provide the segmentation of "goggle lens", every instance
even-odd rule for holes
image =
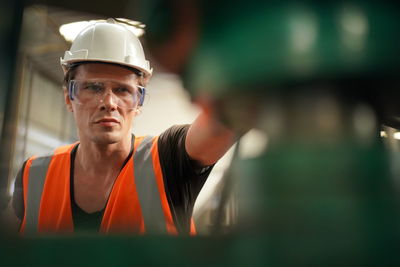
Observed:
[[[69,83],[69,93],[71,100],[76,101],[80,104],[89,106],[98,105],[104,101],[106,95],[110,94],[114,103],[121,108],[133,109],[137,107],[142,105],[143,100],[145,92],[145,88],[138,85],[134,85],[134,86],[114,81],[98,80],[71,80]]]

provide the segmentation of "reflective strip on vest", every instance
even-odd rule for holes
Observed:
[[[136,187],[144,221],[145,229],[145,233],[166,233],[166,225],[157,184],[154,172],[151,152],[151,148],[153,144],[153,138],[149,136],[146,136],[136,150],[134,157],[134,174]]]
[[[46,175],[52,156],[46,156],[42,157],[33,159],[29,171],[28,186],[26,211],[25,226],[24,232],[34,233],[38,231],[38,223],[40,203],[46,177]]]

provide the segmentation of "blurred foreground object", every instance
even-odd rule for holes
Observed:
[[[3,212],[7,205],[9,198],[7,193],[8,179],[10,174],[13,149],[12,145],[16,134],[17,128],[16,122],[18,101],[20,92],[17,87],[13,84],[16,66],[17,48],[21,24],[23,8],[23,0],[14,1],[9,0],[0,2],[0,8],[2,16],[0,23],[0,55],[1,59],[0,66],[0,141],[1,148],[0,155],[0,212]]]
[[[239,221],[236,232],[247,237],[263,236],[263,249],[254,250],[253,256],[264,255],[266,263],[303,264],[327,262],[331,264],[356,263],[392,263],[396,261],[394,252],[400,237],[400,225],[397,177],[390,172],[389,157],[379,136],[380,124],[398,126],[400,38],[397,32],[400,25],[399,6],[388,1],[378,3],[361,1],[321,2],[304,1],[300,3],[260,2],[247,1],[246,5],[218,2],[203,9],[204,26],[199,44],[184,76],[187,86],[194,97],[205,95],[218,100],[221,115],[233,129],[240,129],[252,118],[256,127],[264,132],[269,140],[267,149],[258,157],[234,161],[231,178],[236,183],[239,205]],[[253,100],[254,106],[247,105]]]

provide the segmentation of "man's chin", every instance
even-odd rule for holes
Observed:
[[[110,144],[114,144],[119,142],[122,140],[122,136],[120,134],[114,133],[101,133],[103,134],[98,134],[93,136],[92,139],[95,143],[105,145]]]

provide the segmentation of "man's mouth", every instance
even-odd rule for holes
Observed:
[[[98,120],[95,121],[95,124],[100,124],[100,125],[109,127],[114,126],[120,123],[121,122],[117,119],[112,117],[108,117],[106,118],[102,118]]]

